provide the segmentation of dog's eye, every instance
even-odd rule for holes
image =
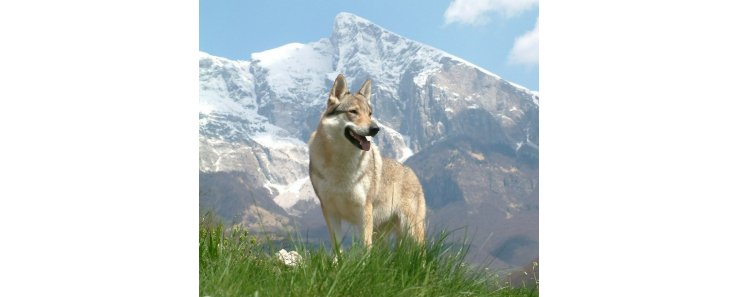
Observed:
[[[350,110],[349,112],[355,115],[358,115],[358,111],[356,110]]]
[[[369,116],[372,116],[373,113],[371,112],[370,111]]]

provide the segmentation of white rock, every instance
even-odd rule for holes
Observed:
[[[302,262],[302,256],[295,251],[292,251],[288,252],[284,249],[281,249],[280,251],[275,254],[279,261],[280,260],[285,265],[290,267],[294,267],[298,265]]]

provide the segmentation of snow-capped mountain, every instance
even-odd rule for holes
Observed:
[[[455,216],[450,210],[485,213],[483,218],[502,224],[535,214],[534,227],[530,225],[526,240],[513,243],[514,247],[536,243],[536,212],[538,205],[538,134],[539,95],[455,56],[396,34],[353,14],[341,13],[336,17],[331,36],[308,44],[293,43],[251,55],[249,61],[235,61],[200,53],[200,142],[201,208],[215,209],[218,214],[237,223],[251,224],[255,210],[277,227],[285,227],[289,219],[296,219],[308,228],[325,228],[308,176],[307,141],[325,107],[328,92],[337,74],[343,73],[354,92],[367,77],[373,80],[374,116],[381,126],[381,131],[375,139],[383,155],[404,161],[416,171],[424,187],[430,209],[430,226],[435,222],[449,223],[444,217]],[[505,253],[507,248],[494,243],[513,245],[505,239],[489,241],[493,247],[479,247],[487,251],[498,248]],[[498,260],[513,265],[532,255],[531,250],[511,261],[493,254]],[[470,175],[472,169],[483,173]]]

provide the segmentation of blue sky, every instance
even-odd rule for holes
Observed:
[[[367,19],[395,33],[440,49],[467,60],[501,76],[505,79],[534,90],[539,90],[538,49],[539,45],[538,26],[539,9],[537,0],[512,0],[394,1],[385,0],[375,1],[332,0],[326,1],[239,1],[235,0],[215,1],[201,1],[199,8],[199,48],[203,52],[232,59],[248,60],[251,53],[262,51],[293,42],[306,43],[330,36],[334,18],[340,12],[346,11]]]

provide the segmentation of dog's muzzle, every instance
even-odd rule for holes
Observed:
[[[369,129],[369,133],[368,136],[370,136],[374,137],[380,130],[379,126],[377,124],[373,123],[372,124]]]
[[[354,131],[351,127],[347,126],[345,129],[345,137],[354,145],[358,148],[365,151],[369,151],[371,145],[369,140],[367,140],[366,136],[375,136],[381,130],[376,123],[372,123],[370,127],[367,129],[367,133],[359,133]]]

